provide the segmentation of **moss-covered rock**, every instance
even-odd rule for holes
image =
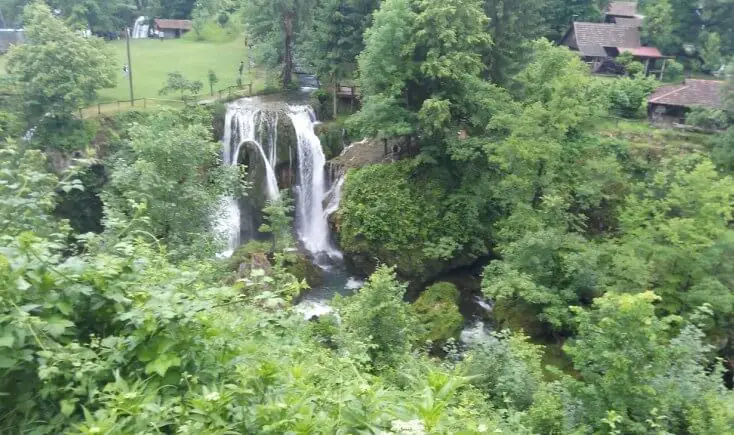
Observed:
[[[306,280],[310,287],[317,287],[323,284],[323,275],[320,269],[304,254],[299,252],[300,253],[289,253],[285,258],[285,270],[295,276],[299,281]]]
[[[415,302],[413,306],[424,330],[420,337],[420,341],[430,341],[439,346],[448,340],[459,336],[464,320],[459,311],[458,303],[459,299],[459,292],[455,285],[445,282],[439,282],[428,287]]]

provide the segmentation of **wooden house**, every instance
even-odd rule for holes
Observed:
[[[725,81],[686,79],[683,83],[659,87],[648,99],[648,116],[651,121],[657,123],[684,123],[686,115],[692,108],[698,107],[723,110],[725,108],[723,95],[725,87]]]
[[[175,38],[179,38],[192,29],[192,22],[189,20],[156,19],[155,19],[154,22],[154,28],[157,35],[163,34],[164,37],[168,39]]]

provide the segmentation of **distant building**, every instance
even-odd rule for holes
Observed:
[[[680,84],[659,87],[648,99],[648,115],[651,121],[659,123],[668,123],[675,122],[684,123],[686,115],[692,108],[699,107],[724,110],[724,100],[723,96],[725,85],[725,81],[688,79]]]
[[[11,45],[20,44],[24,42],[25,38],[23,29],[0,29],[0,54],[7,52]]]
[[[605,22],[640,28],[642,26],[644,19],[643,15],[638,14],[636,2],[628,2],[614,1],[608,5],[605,11]]]
[[[605,9],[605,23],[574,22],[569,31],[565,34],[560,43],[579,53],[582,58],[591,66],[593,72],[616,72],[613,59],[623,53],[628,52],[632,54],[634,58],[644,64],[646,74],[654,67],[657,60],[665,58],[656,47],[644,47],[641,41],[640,29],[644,17],[637,13],[637,4],[633,2],[613,2]]]
[[[155,30],[158,34],[163,33],[165,38],[179,38],[192,29],[192,22],[189,20],[156,19],[155,19],[154,24]]]

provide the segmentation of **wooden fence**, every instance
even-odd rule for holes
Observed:
[[[252,82],[248,84],[231,86],[215,91],[214,95],[210,94],[204,94],[185,96],[183,100],[177,99],[149,98],[139,98],[131,100],[122,100],[106,103],[100,103],[83,109],[79,109],[79,117],[82,119],[100,116],[104,114],[113,114],[123,111],[136,109],[145,110],[150,108],[166,106],[169,107],[181,107],[186,105],[210,103],[230,99],[234,97],[253,96]]]

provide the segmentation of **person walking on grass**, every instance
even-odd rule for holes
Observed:
[[[244,61],[241,61],[239,65],[239,76],[241,77],[243,75],[244,67],[245,66]]]

